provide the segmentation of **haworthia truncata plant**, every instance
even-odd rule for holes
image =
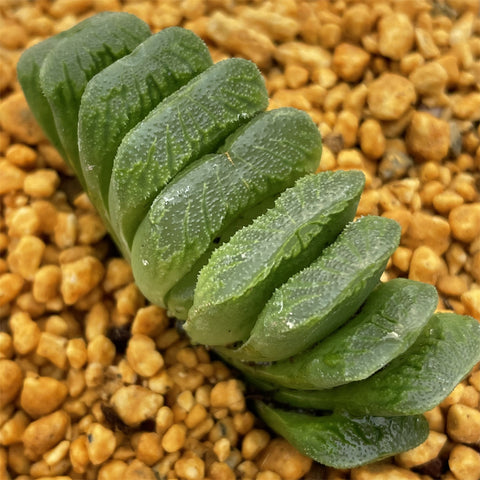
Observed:
[[[244,59],[228,59],[213,65],[206,45],[193,33],[173,26],[153,35],[145,23],[131,14],[106,12],[87,19],[74,27],[28,49],[18,62],[18,77],[33,112],[46,134],[78,177],[124,256],[131,261],[136,283],[147,298],[184,322],[184,327],[193,342],[210,346],[255,386],[264,399],[255,401],[256,410],[268,425],[305,454],[328,466],[348,468],[380,459],[419,445],[428,435],[428,426],[422,414],[442,400],[480,359],[480,326],[473,318],[451,314],[434,314],[438,297],[434,287],[404,279],[379,282],[383,270],[399,242],[400,228],[391,219],[369,216],[355,220],[355,212],[365,182],[359,171],[317,172],[322,150],[319,130],[306,113],[288,107],[267,112],[268,96],[262,76],[254,64]]]

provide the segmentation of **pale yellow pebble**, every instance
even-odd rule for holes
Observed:
[[[303,66],[309,70],[313,70],[316,68],[331,67],[331,62],[332,54],[326,49],[317,45],[309,45],[295,41],[294,41],[281,44],[275,49],[274,56],[277,61],[284,65],[297,63]]]
[[[228,464],[223,462],[213,462],[208,469],[208,477],[212,480],[235,480],[236,477],[235,474]]]
[[[453,237],[465,243],[469,243],[480,237],[480,203],[475,203],[471,204],[466,204],[455,207],[450,212],[448,218]]]
[[[49,414],[58,409],[66,398],[68,393],[68,388],[64,383],[54,378],[38,376],[40,377],[29,377],[25,378],[20,396],[20,406],[33,418],[37,418]]]
[[[435,43],[433,37],[429,31],[423,28],[415,28],[415,42],[419,51],[425,59],[432,59],[436,58],[441,54],[440,50]]]
[[[164,452],[161,443],[161,436],[154,432],[141,432],[139,435],[135,451],[138,459],[147,465],[151,466],[158,462],[164,456]]]
[[[460,195],[453,191],[449,190],[446,190],[433,197],[432,203],[436,211],[444,215],[449,213],[452,209],[461,205],[464,203],[464,199]]]
[[[169,324],[169,320],[164,309],[154,305],[148,305],[150,306],[143,307],[137,310],[132,325],[131,330],[132,334],[142,334],[153,338],[161,334],[165,330],[166,330]]]
[[[123,422],[129,425],[134,426],[138,425],[146,419],[155,417],[160,407],[162,407],[164,400],[162,395],[153,392],[146,388],[139,385],[130,385],[119,388],[112,396],[110,400],[112,406]]]
[[[395,267],[396,267],[403,272],[407,272],[409,269],[412,256],[413,253],[411,249],[404,247],[399,246],[392,256],[392,261]]]
[[[25,177],[23,189],[24,189],[25,193],[33,197],[42,198],[47,198],[52,196],[60,182],[60,178],[55,170],[49,169],[38,169]]]
[[[66,353],[68,360],[70,364],[73,368],[79,369],[83,367],[87,361],[88,356],[86,342],[81,338],[75,338],[69,340],[66,347]]]
[[[24,445],[22,445],[23,440],[23,436],[27,427],[31,424],[31,420],[26,413],[21,410],[17,410],[9,419],[5,421],[5,422],[0,429],[0,444],[6,446],[18,444],[20,443],[24,449]]]
[[[41,331],[38,325],[27,312],[19,311],[11,315],[9,322],[9,324],[12,334],[13,345],[16,352],[21,355],[25,355],[34,351],[37,347],[40,340]]]
[[[70,445],[70,441],[65,440],[62,441],[49,451],[43,454],[43,459],[48,466],[52,467],[59,464],[59,462],[62,462],[67,455],[69,451]]]
[[[109,260],[107,264],[103,286],[106,292],[111,292],[125,286],[133,281],[133,277],[131,268],[129,264],[123,259],[118,258],[114,258]]]
[[[409,109],[416,100],[416,94],[414,86],[408,79],[396,74],[386,72],[373,81],[368,86],[368,93],[367,100],[368,106],[373,116],[379,120],[396,120],[401,118]]]
[[[12,272],[20,274],[25,280],[32,281],[41,263],[44,251],[45,251],[45,243],[38,237],[31,235],[26,235],[21,237],[15,248],[11,250],[7,257],[7,261]]]
[[[296,89],[301,87],[305,85],[308,81],[309,76],[309,72],[306,68],[299,65],[291,64],[286,66],[284,73],[287,87],[292,89]]]
[[[446,426],[446,431],[450,438],[456,442],[469,444],[478,443],[480,440],[480,413],[477,409],[458,403],[451,406],[448,411]]]
[[[448,461],[450,469],[457,479],[468,480],[477,480],[480,476],[480,455],[477,451],[470,447],[465,445],[455,445],[450,453]]]
[[[22,437],[25,448],[25,453],[28,458],[32,460],[36,460],[42,455],[63,440],[70,422],[70,419],[64,411],[59,410],[36,420],[29,424],[25,430]]]
[[[231,17],[217,9],[209,18],[206,28],[208,36],[218,44],[237,55],[245,56],[250,59],[261,68],[266,67],[270,65],[275,48],[274,44],[268,36],[261,32],[247,25],[241,20]]]
[[[462,303],[465,307],[466,313],[472,316],[480,321],[480,287],[475,289],[471,289],[461,295],[461,299]]]
[[[439,96],[444,93],[448,79],[448,74],[439,62],[429,62],[425,64],[418,66],[408,77],[415,87],[417,94],[421,96],[432,97]]]
[[[34,167],[38,157],[37,153],[34,149],[23,144],[18,143],[14,143],[8,147],[5,154],[5,158],[12,164],[20,168],[25,169],[33,168]]]
[[[56,220],[55,225],[53,229],[53,238],[56,245],[60,248],[68,248],[74,246],[76,241],[78,228],[78,220],[76,216],[72,213],[67,212],[59,211],[56,216]]]
[[[382,55],[395,60],[399,60],[410,51],[413,46],[414,40],[414,28],[410,20],[406,15],[399,13],[392,13],[391,15],[387,15],[380,19],[378,26],[378,43],[380,52]]]
[[[410,279],[436,285],[440,277],[447,273],[447,267],[445,261],[430,248],[426,246],[420,246],[414,250],[412,255],[408,277]]]
[[[108,460],[115,450],[116,444],[116,439],[114,433],[109,429],[98,423],[91,423],[88,427],[86,432],[87,440],[87,451],[90,462],[94,465],[99,465]]]
[[[45,137],[40,127],[36,121],[28,105],[23,92],[17,91],[0,102],[0,125],[2,129],[20,142],[24,142],[32,145],[41,142]],[[2,176],[4,172],[0,165],[0,191],[2,190],[1,186],[8,184],[9,179]]]
[[[3,408],[13,401],[22,388],[23,376],[23,372],[19,365],[12,360],[6,359],[0,359],[0,391],[3,393],[0,396],[0,408]]]
[[[443,412],[439,405],[424,413],[424,415],[428,422],[431,431],[435,431],[444,434],[445,430],[445,417]]]
[[[351,480],[422,480],[419,474],[413,472],[413,471],[393,465],[379,463],[365,466],[352,469],[351,474]]]
[[[259,472],[258,473],[255,478],[255,480],[282,480],[282,478],[278,473],[268,470],[267,471],[263,471]]]
[[[370,54],[361,48],[353,44],[347,43],[342,43],[337,45],[333,53],[332,62],[332,70],[343,80],[349,82],[356,82],[360,80],[370,60]]]
[[[88,343],[87,350],[87,359],[89,363],[98,363],[105,367],[111,365],[115,357],[116,351],[115,346],[110,339],[101,334],[96,336]]]
[[[253,429],[248,432],[245,436],[242,441],[242,446],[241,451],[244,458],[248,460],[252,460],[256,458],[259,453],[267,446],[270,440],[270,436],[268,432],[264,430],[257,429]]]
[[[210,394],[210,402],[213,407],[224,407],[229,408],[230,411],[235,412],[243,411],[245,408],[245,398],[243,392],[243,385],[238,380],[230,379],[232,380],[223,381],[215,384]]]
[[[14,352],[14,349],[12,337],[6,332],[0,332],[0,359],[5,358],[5,359],[9,359],[13,356]]]
[[[116,291],[114,295],[116,300],[116,306],[117,312],[121,315],[125,315],[132,316],[136,313],[139,308],[143,307],[145,303],[145,299],[136,284],[132,282],[126,286],[121,289]]]
[[[422,55],[418,52],[414,51],[414,52],[409,53],[403,57],[400,61],[400,71],[404,76],[408,76],[415,70],[419,67],[425,64],[425,60]]]
[[[56,265],[46,265],[40,267],[35,273],[33,279],[32,292],[36,301],[45,303],[57,297],[59,293],[59,289],[61,281],[61,269]]]
[[[6,160],[0,160],[0,194],[4,194],[13,192],[22,189],[24,181],[26,174],[23,170],[14,165],[10,162]]]
[[[464,120],[476,121],[480,119],[480,93],[476,92],[473,92],[468,94],[459,96],[456,100],[452,105],[452,111],[455,117]]]
[[[448,439],[445,434],[434,431],[430,431],[429,435],[423,443],[415,448],[399,454],[395,458],[398,465],[405,468],[411,468],[431,461],[439,456]]]
[[[50,332],[41,332],[36,350],[36,354],[50,361],[54,365],[61,369],[67,368],[67,358],[66,349],[68,340],[64,337],[49,333]]]
[[[368,157],[372,159],[378,159],[385,153],[386,141],[382,131],[380,123],[374,119],[366,119],[361,125],[359,129],[360,146],[363,153]]]
[[[325,67],[320,67],[313,70],[311,75],[312,81],[316,83],[320,86],[326,89],[332,88],[336,84],[338,80],[338,76],[331,68]]]
[[[445,274],[440,277],[439,278],[436,286],[441,293],[448,296],[460,296],[468,289],[468,285],[464,278],[456,275]]]
[[[450,226],[448,221],[444,218],[440,216],[433,216],[423,212],[414,212],[411,217],[408,227],[402,239],[403,246],[413,249],[423,246],[427,246],[434,251],[437,255],[441,255],[447,251],[451,243],[450,236]]]
[[[98,214],[92,212],[88,212],[78,216],[78,242],[83,245],[89,245],[98,243],[102,238],[106,235],[107,231],[104,224]]]
[[[101,480],[122,479],[126,478],[125,475],[128,467],[127,463],[121,460],[114,459],[108,461],[99,467],[97,480]]]
[[[421,162],[428,161],[440,162],[446,157],[450,146],[450,126],[445,120],[437,118],[427,112],[421,112],[414,112],[406,134],[406,143],[408,151],[416,160]]]
[[[278,474],[282,479],[289,480],[298,480],[310,470],[313,461],[300,453],[285,440],[280,438],[274,438],[263,451],[257,461],[260,470],[270,470]]]
[[[464,383],[459,383],[440,403],[440,407],[443,409],[447,409],[451,406],[461,402],[461,400],[465,386]]]
[[[358,119],[351,111],[345,110],[341,112],[337,117],[333,132],[341,135],[343,139],[345,149],[346,148],[352,148],[357,142]]]
[[[162,438],[162,447],[166,452],[171,453],[178,451],[184,446],[186,438],[187,431],[186,426],[180,423],[176,423],[167,429]]]
[[[31,236],[39,234],[41,230],[41,219],[35,209],[29,205],[19,207],[9,216],[7,217],[8,233],[11,237],[21,237],[29,235]]]
[[[101,262],[96,257],[88,256],[73,262],[61,265],[62,274],[61,291],[63,299],[67,305],[71,305],[90,292],[102,281],[104,274],[104,268]]]
[[[359,41],[362,37],[370,32],[373,26],[374,20],[372,16],[370,8],[365,4],[360,3],[349,5],[343,15],[344,29],[344,34],[350,39],[354,41]]]
[[[134,334],[129,341],[126,353],[127,359],[133,370],[138,374],[145,377],[153,377],[164,365],[164,360],[160,352],[156,351],[156,346],[154,340],[147,336],[142,334]]]

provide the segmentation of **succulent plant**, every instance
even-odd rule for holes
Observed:
[[[354,220],[365,177],[358,171],[317,172],[321,154],[321,138],[317,127],[306,113],[289,107],[267,111],[268,95],[259,69],[248,60],[231,58],[213,65],[207,46],[190,31],[172,26],[153,35],[145,23],[131,14],[106,12],[87,19],[74,27],[28,49],[18,63],[18,77],[34,115],[88,193],[122,254],[130,261],[137,284],[146,297],[181,321],[192,342],[209,346],[244,375],[259,392],[254,406],[266,423],[305,454],[326,465],[345,468],[370,462],[419,445],[428,435],[428,425],[422,414],[442,401],[480,359],[480,326],[474,318],[448,313],[435,313],[437,294],[433,286],[405,279],[379,281],[389,258],[400,242],[399,224],[385,217],[369,216]]]

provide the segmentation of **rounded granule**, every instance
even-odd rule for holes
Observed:
[[[480,317],[480,231],[479,206],[480,134],[479,121],[480,24],[477,0],[439,2],[310,2],[287,0],[275,2],[228,2],[205,0],[121,2],[117,0],[46,0],[38,3],[10,2],[1,5],[0,110],[0,317],[3,326],[0,339],[0,477],[22,480],[33,478],[81,479],[146,478],[277,480],[324,477],[330,480],[377,480],[381,478],[467,480],[479,477],[479,456],[473,447],[480,439],[479,399],[480,381],[477,369],[438,406],[426,413],[431,432],[425,444],[381,464],[344,471],[311,467],[313,463],[267,431],[247,408],[243,383],[205,349],[189,345],[160,307],[148,306],[135,285],[129,264],[116,256],[102,224],[85,194],[75,186],[69,169],[38,128],[15,79],[15,65],[22,50],[37,41],[72,26],[86,16],[102,10],[126,10],[143,18],[156,30],[172,25],[185,25],[206,39],[215,60],[238,54],[257,62],[265,77],[272,107],[293,106],[309,112],[325,139],[321,169],[362,169],[368,180],[357,214],[379,214],[397,220],[403,229],[401,243],[388,267],[387,277],[410,277],[435,284],[440,294],[439,308]]]

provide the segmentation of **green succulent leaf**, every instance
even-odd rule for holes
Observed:
[[[132,268],[137,283],[150,301],[166,307],[165,298],[170,289],[190,270],[227,226],[240,214],[274,194],[293,184],[296,179],[317,168],[320,156],[321,140],[317,129],[313,130],[307,115],[297,110],[286,108],[260,114],[236,134],[233,141],[229,141],[228,152],[204,156],[186,168],[165,187],[154,200],[147,215],[138,228],[132,247]],[[297,133],[289,135],[288,139],[280,134],[283,128]]]
[[[79,162],[77,129],[78,125],[78,113],[82,96],[87,85],[91,78],[110,64],[129,53],[142,42],[151,35],[148,25],[133,15],[122,12],[104,12],[85,20],[55,43],[43,61],[40,71],[40,85],[52,111],[57,133],[66,154],[66,159],[86,189],[82,169]]]
[[[198,75],[186,85],[168,97],[155,108],[124,137],[114,160],[109,193],[109,208],[112,225],[130,249],[137,229],[155,198],[173,177],[189,164],[218,148],[228,135],[266,108],[268,100],[264,82],[256,66],[251,62],[240,59],[228,59],[214,65]]]
[[[23,52],[17,64],[17,74],[19,82],[23,90],[29,106],[35,118],[49,140],[65,160],[67,160],[67,156],[57,131],[52,111],[49,103],[42,90],[40,79],[40,73],[41,67],[46,57],[55,46],[66,36],[74,31],[78,31],[82,29],[82,24],[78,24],[70,30],[49,38],[31,47]]]
[[[349,224],[333,243],[322,252],[319,258],[308,267],[290,278],[287,282],[276,290],[262,311],[248,339],[239,347],[228,352],[231,357],[242,361],[267,362],[281,360],[292,356],[310,347],[324,338],[342,325],[355,313],[378,283],[389,258],[396,248],[400,237],[400,226],[394,221],[383,217],[367,216]]]
[[[365,380],[351,383],[331,389],[314,391],[280,390],[274,393],[274,397],[277,401],[304,408],[327,409],[344,409],[354,414],[397,415],[412,415],[430,410],[444,399],[473,367],[480,359],[480,323],[473,318],[449,313],[438,313],[433,315],[421,334],[410,348],[390,362],[385,368]]]
[[[233,360],[234,366],[250,378],[270,383],[269,389],[277,385],[289,388],[309,390],[326,389],[368,378],[410,347],[420,334],[434,312],[438,302],[438,298],[435,287],[427,284],[399,278],[381,284],[370,294],[360,312],[347,323],[318,344],[288,359],[265,365],[250,364]],[[221,349],[220,354],[228,361],[232,362],[228,355],[228,349]]]
[[[257,400],[255,405],[259,415],[272,429],[285,438],[300,451],[322,464],[337,468],[351,468],[368,463],[380,460],[417,446],[427,438],[429,429],[426,419],[422,416],[394,416],[390,417],[368,416],[355,417],[345,413],[336,413],[316,416],[312,414],[285,410],[273,407]]]
[[[78,141],[81,166],[92,202],[104,212],[104,216],[108,219],[108,194],[113,161],[123,137],[145,117],[163,100],[213,64],[208,49],[203,41],[190,31],[177,27],[170,27],[163,30],[145,40],[131,53],[108,66],[92,78],[87,85],[81,99],[78,128]]]
[[[275,290],[291,276],[314,261],[326,245],[332,242],[348,222],[353,219],[364,184],[364,175],[360,172],[347,172],[337,171],[303,177],[291,188],[286,190],[277,200],[274,207],[257,219],[249,226],[238,231],[229,241],[214,252],[210,260],[200,274],[195,292],[194,303],[186,325],[186,331],[195,342],[211,345],[226,345],[247,339],[264,304]]]

